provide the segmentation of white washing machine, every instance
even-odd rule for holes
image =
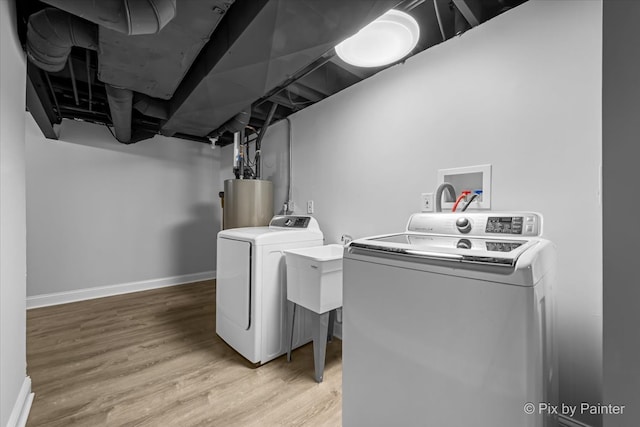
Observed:
[[[248,360],[256,365],[263,364],[287,352],[288,342],[286,335],[286,266],[283,250],[297,248],[323,245],[323,235],[316,220],[309,216],[276,216],[270,222],[269,226],[228,229],[219,232],[217,237],[216,298],[216,333],[226,342]],[[294,348],[309,342],[311,338],[310,321],[304,320],[297,323],[294,332]]]
[[[343,425],[347,427],[375,426],[482,427],[536,427],[557,425],[557,416],[539,411],[543,402],[557,403],[556,354],[552,331],[553,307],[551,296],[556,256],[553,244],[541,238],[542,217],[535,213],[465,213],[416,214],[411,217],[404,233],[355,240],[345,251],[343,262]]]

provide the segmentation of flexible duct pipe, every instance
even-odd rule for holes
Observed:
[[[238,113],[218,128],[210,133],[208,137],[212,138],[216,138],[220,136],[225,132],[235,133],[240,131],[244,129],[248,124],[251,117],[251,107],[249,106],[244,109]]]
[[[64,68],[73,46],[77,46],[93,50],[98,50],[98,30],[96,25],[62,11],[52,8],[46,8],[30,16],[27,28],[27,55],[31,62],[43,70],[50,72],[58,72]]]
[[[129,34],[146,34],[158,32],[175,14],[175,0],[111,0],[91,3],[93,7],[87,8],[87,0],[49,0],[46,2],[62,9],[46,8],[30,16],[27,33],[27,56],[37,67],[49,72],[56,72],[63,69],[73,46],[94,50],[98,50],[98,28],[96,24]],[[133,99],[133,92],[128,89],[111,86],[106,84],[106,91],[116,139],[123,143],[131,143],[131,123]],[[79,15],[86,19],[82,19],[73,15]]]
[[[168,102],[142,94],[136,93],[134,100],[133,108],[134,108],[143,114],[149,116],[165,120],[169,118],[169,113]]]
[[[112,122],[114,127],[114,132],[117,140],[123,143],[131,143],[131,121],[132,113],[133,93],[130,89],[119,88],[106,84],[105,87],[108,99]]]
[[[98,25],[127,35],[154,34],[158,32],[176,16],[176,0],[102,0],[98,1],[76,0],[42,0],[46,3]]]

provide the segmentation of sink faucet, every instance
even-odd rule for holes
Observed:
[[[444,191],[447,190],[449,194],[449,197],[447,201],[454,202],[456,197],[456,193],[455,189],[452,184],[447,182],[443,182],[443,183],[439,185],[436,191],[435,200],[435,212],[442,212],[442,196]]]

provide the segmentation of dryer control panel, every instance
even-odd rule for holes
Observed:
[[[297,216],[288,215],[284,216],[274,216],[270,222],[269,227],[301,229],[312,228],[312,219],[314,223],[316,220],[309,216]]]

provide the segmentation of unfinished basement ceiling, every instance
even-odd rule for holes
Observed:
[[[63,119],[78,119],[107,125],[121,143],[132,143],[160,134],[211,143],[213,136],[217,145],[232,143],[231,130],[247,125],[250,131],[259,132],[269,120],[273,123],[338,92],[388,67],[360,68],[346,64],[335,55],[334,46],[391,8],[406,11],[418,21],[421,31],[420,39],[412,55],[457,35],[527,0],[222,0],[46,0],[16,0],[19,34],[29,58],[28,71],[27,106],[46,137],[57,138],[52,127]]]

